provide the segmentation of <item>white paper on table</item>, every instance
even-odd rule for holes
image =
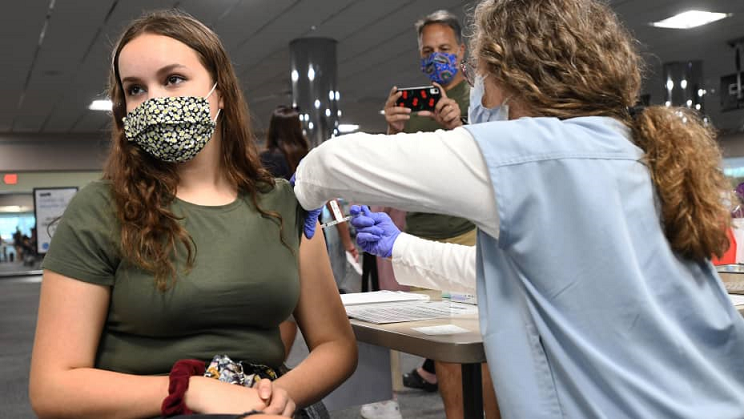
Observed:
[[[744,218],[733,218],[732,221],[733,227],[732,232],[736,243],[736,248],[735,263],[744,263]]]
[[[450,310],[453,315],[479,314],[478,313],[478,307],[475,305],[470,303],[466,303],[451,301],[450,304]]]
[[[403,301],[429,301],[429,295],[409,292],[384,290],[380,291],[357,293],[351,293],[341,294],[342,303],[346,306],[351,305],[378,303],[398,302]]]
[[[363,272],[362,267],[359,263],[350,252],[346,251],[345,253],[346,255],[346,259],[347,261],[357,273],[357,274],[362,275]]]
[[[425,302],[417,301],[410,301],[406,302],[401,302],[374,304],[369,304],[349,305],[345,306],[347,316],[372,323],[381,324],[426,320],[441,318],[447,318],[460,315],[477,313],[477,306],[446,301]]]
[[[428,326],[411,328],[413,330],[415,330],[427,335],[449,335],[460,334],[469,332],[469,330],[458,326],[449,324],[449,325]]]
[[[740,295],[728,294],[729,297],[733,305],[737,306],[742,305],[744,305],[744,295]]]

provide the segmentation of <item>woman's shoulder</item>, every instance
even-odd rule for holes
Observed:
[[[282,178],[274,178],[275,182],[273,186],[269,186],[262,188],[259,194],[261,201],[266,204],[271,204],[283,206],[288,204],[295,206],[297,203],[293,188],[288,181]]]
[[[85,222],[104,225],[108,228],[112,228],[116,223],[116,208],[113,196],[111,183],[104,180],[91,182],[78,191],[69,203],[64,213],[63,218],[69,221],[80,220],[88,220]]]
[[[304,218],[304,212],[296,198],[293,188],[287,180],[276,178],[273,185],[268,185],[256,194],[256,199],[260,208],[265,211],[272,211],[278,213],[282,218],[283,226],[296,226],[290,229],[298,232],[298,238]]]
[[[629,130],[620,122],[611,117],[595,116],[561,119],[553,117],[523,117],[515,120],[486,122],[465,127],[470,133],[478,144],[482,153],[486,150],[491,152],[494,164],[510,165],[517,161],[550,160],[568,157],[603,158],[636,158],[637,148],[629,140]]]
[[[112,194],[112,185],[110,181],[103,179],[92,181],[87,184],[81,188],[77,195],[86,196],[91,198],[95,197],[102,198],[111,198]]]
[[[113,200],[112,190],[112,186],[110,182],[105,180],[98,180],[89,183],[77,192],[70,203],[71,206],[84,207],[107,207],[111,205]]]

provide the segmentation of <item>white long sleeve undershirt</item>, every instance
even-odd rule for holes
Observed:
[[[296,172],[295,192],[300,203],[306,209],[318,208],[331,198],[342,197],[354,203],[390,206],[409,211],[447,214],[468,219],[484,232],[498,238],[499,221],[496,203],[487,168],[476,142],[468,131],[462,128],[450,131],[389,135],[351,134],[329,140],[311,151],[303,160]],[[396,278],[400,284],[455,291],[472,292],[475,288],[475,247],[427,241],[402,233],[394,245],[392,259]]]

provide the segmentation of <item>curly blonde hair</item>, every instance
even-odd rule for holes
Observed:
[[[665,234],[673,249],[686,258],[699,261],[723,254],[728,246],[726,231],[731,222],[728,208],[722,203],[722,194],[730,188],[720,168],[721,155],[712,130],[704,126],[694,112],[681,108],[655,106],[647,108],[633,119],[628,110],[636,104],[641,86],[643,62],[637,51],[637,43],[606,4],[595,0],[484,0],[475,9],[471,49],[481,71],[486,71],[490,79],[515,98],[529,115],[564,119],[582,116],[606,116],[616,118],[632,129],[635,144],[642,148],[661,203],[661,215]]]

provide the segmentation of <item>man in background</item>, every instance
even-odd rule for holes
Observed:
[[[384,109],[388,134],[423,132],[431,132],[440,129],[453,129],[466,123],[469,103],[470,88],[459,68],[465,57],[466,48],[462,39],[461,26],[457,17],[448,11],[439,10],[416,22],[421,69],[434,86],[438,87],[443,94],[433,111],[422,111],[415,113],[408,108],[396,106],[396,101],[401,95],[396,86],[391,89]],[[403,376],[404,386],[440,392],[448,419],[463,419],[463,399],[461,377],[461,365],[427,360],[422,365]],[[446,215],[409,212],[406,216],[406,233],[427,239],[472,246],[476,245],[476,229],[474,224],[465,219]],[[399,407],[395,401],[363,406],[361,413],[365,419],[400,419]],[[482,373],[483,377],[484,405],[487,419],[500,418],[491,379],[487,368],[483,363]]]

